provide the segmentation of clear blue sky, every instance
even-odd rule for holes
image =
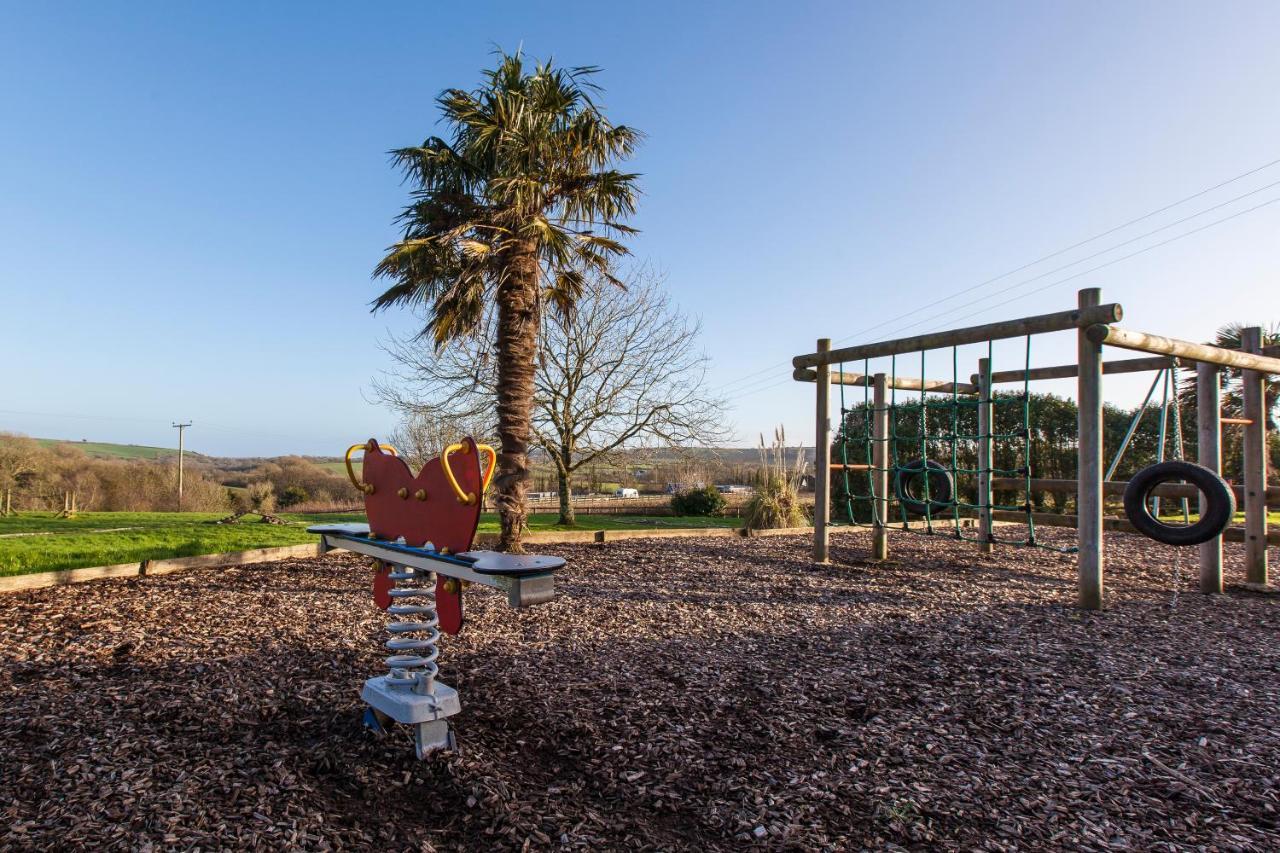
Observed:
[[[214,454],[332,453],[391,426],[391,415],[366,401],[370,379],[387,365],[378,340],[408,326],[402,314],[369,315],[370,269],[395,236],[391,221],[406,197],[384,153],[437,131],[433,98],[444,86],[473,86],[495,45],[573,64],[600,64],[610,115],[649,134],[635,167],[645,175],[635,255],[665,271],[679,304],[703,320],[714,385],[726,387],[742,442],[779,423],[811,445],[812,391],[788,381],[790,355],[811,350],[818,336],[859,341],[1069,307],[1078,286],[1098,286],[1127,309],[1127,326],[1201,340],[1226,320],[1280,321],[1280,203],[1266,207],[1015,302],[1008,299],[1279,196],[1278,186],[983,302],[933,302],[1280,157],[1280,3],[1100,3],[552,4],[62,4],[6,2],[0,9],[0,283],[5,312],[0,427],[34,435],[171,445],[171,419],[194,419],[188,446]],[[975,292],[981,297],[1280,180],[1280,164]],[[1070,336],[1036,343],[1039,364],[1071,359]],[[1132,403],[1141,379],[1108,381],[1111,398]],[[1020,351],[999,349],[996,368],[1018,366]]]

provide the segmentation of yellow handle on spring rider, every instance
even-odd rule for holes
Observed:
[[[468,446],[464,443],[456,443],[447,447],[441,455],[442,468],[460,503],[467,505],[473,504],[479,499],[476,494],[463,491],[457,481],[449,463],[449,456],[456,451],[468,452]],[[476,444],[477,451],[489,454],[490,460],[487,470],[482,479],[481,495],[487,490],[496,470],[496,451],[490,446],[482,444]]]
[[[365,449],[368,443],[360,443],[351,446],[347,449],[344,459],[347,473],[350,480],[357,490],[365,494],[372,494],[374,490],[373,484],[360,482],[356,478],[353,470],[351,456],[356,450]],[[380,449],[391,452],[393,456],[399,454],[394,447],[389,444],[380,445]]]

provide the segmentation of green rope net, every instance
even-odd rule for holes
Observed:
[[[892,357],[887,407],[877,411],[870,396],[873,384],[868,361],[863,362],[863,402],[848,407],[844,382],[840,383],[840,425],[837,438],[842,477],[845,523],[860,526],[891,525],[891,518],[881,518],[882,507],[895,504],[902,531],[927,535],[949,535],[957,539],[978,542],[977,535],[966,535],[963,520],[974,518],[986,509],[1020,513],[1027,530],[1023,539],[1001,539],[992,534],[991,541],[1012,546],[1047,548],[1064,553],[1077,550],[1046,545],[1037,540],[1031,495],[1032,433],[1029,379],[1032,337],[1026,336],[1021,392],[991,394],[991,423],[985,433],[979,431],[978,408],[984,402],[972,394],[960,394],[958,347],[951,347],[951,380],[949,393],[931,392],[922,386],[918,396],[900,402],[897,387],[897,356]],[[879,473],[887,473],[890,483],[919,481],[920,493],[909,496],[921,512],[923,525],[914,527],[900,488],[891,486],[887,495],[876,495],[875,482]],[[990,504],[981,502],[978,480],[983,476],[1022,479],[1021,489],[992,489]],[[875,467],[876,441],[887,442],[887,470]],[[994,447],[987,468],[980,467],[978,445],[988,439]],[[874,434],[874,419],[887,411],[888,434],[880,440]],[[943,471],[949,475],[951,489],[933,483]],[[1017,503],[996,503],[996,494],[1023,498]],[[925,351],[920,353],[920,377],[928,376]],[[987,342],[987,371],[992,364],[992,342]],[[865,482],[866,491],[856,489],[857,478]],[[865,478],[854,477],[856,469],[865,472]],[[990,388],[990,372],[983,383]]]

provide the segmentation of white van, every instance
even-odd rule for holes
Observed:
[[[619,488],[614,493],[614,497],[625,498],[638,498],[639,494],[638,490],[633,488]]]

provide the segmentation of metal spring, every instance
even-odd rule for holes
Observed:
[[[386,629],[393,636],[384,645],[394,653],[384,660],[390,671],[386,680],[393,686],[412,688],[415,693],[433,696],[438,672],[437,660],[439,653],[438,644],[441,638],[433,588],[429,585],[392,588],[388,594],[395,602],[386,611],[394,617],[418,617],[412,621],[394,621],[387,624]],[[387,576],[394,581],[422,580],[430,584],[434,573],[427,571],[417,571],[410,567],[403,567]],[[412,603],[421,599],[424,603]]]

